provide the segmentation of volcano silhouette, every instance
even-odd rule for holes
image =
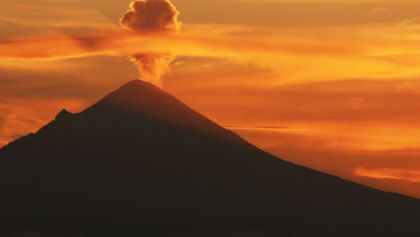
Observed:
[[[64,110],[58,114],[54,120],[34,134],[18,139],[0,150],[0,232],[9,233],[23,230],[43,233],[66,234],[78,234],[86,236],[253,236],[420,236],[420,200],[376,190],[281,160],[253,146],[235,134],[219,126],[160,89],[148,83],[137,80],[124,85],[81,113],[73,114]]]

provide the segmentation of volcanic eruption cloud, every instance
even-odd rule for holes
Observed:
[[[130,3],[130,10],[123,15],[120,21],[121,26],[125,29],[141,34],[167,34],[168,36],[179,31],[181,24],[178,19],[179,12],[170,0],[137,0]],[[175,58],[175,56],[169,53],[143,52],[138,52],[131,56],[139,71],[141,79],[160,84],[160,77],[167,72],[171,63]]]

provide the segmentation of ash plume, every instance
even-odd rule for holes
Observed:
[[[130,10],[123,15],[120,21],[121,26],[125,29],[140,34],[167,34],[169,38],[172,33],[177,33],[181,26],[181,22],[178,20],[179,12],[170,0],[136,0],[130,3]],[[171,63],[175,58],[175,56],[169,53],[161,53],[137,52],[132,55],[132,60],[136,65],[140,73],[141,79],[160,84],[160,77],[168,71]]]

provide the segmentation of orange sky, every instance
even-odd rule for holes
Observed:
[[[386,190],[399,192],[420,197],[420,112],[420,27],[420,2],[413,0],[360,0],[356,1],[336,0],[173,0],[174,4],[181,13],[182,29],[178,34],[135,34],[122,31],[118,23],[121,16],[128,8],[129,1],[113,0],[46,0],[41,2],[33,0],[0,1],[0,146],[22,135],[34,131],[50,120],[64,107],[76,113],[109,91],[139,76],[136,67],[128,58],[135,52],[169,53],[177,56],[171,65],[171,70],[157,83],[197,110],[238,133],[257,145],[285,159]]]

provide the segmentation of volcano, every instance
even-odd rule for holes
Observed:
[[[21,231],[59,235],[108,236],[327,236],[420,236],[420,200],[396,194],[383,192],[288,162],[273,156],[252,145],[231,131],[227,130],[194,111],[174,97],[149,83],[137,80],[124,85],[81,113],[73,114],[65,110],[61,111],[55,119],[37,132],[21,138],[0,149],[0,232],[7,234]]]

